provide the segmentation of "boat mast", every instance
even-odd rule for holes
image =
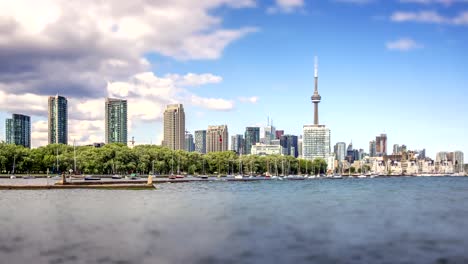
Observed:
[[[173,175],[173,167],[174,159],[174,155],[172,152],[171,166],[171,175]]]
[[[277,161],[275,158],[275,166],[276,176],[278,176],[278,169],[277,165]]]
[[[74,172],[76,176],[76,151],[75,140],[73,140],[74,154]]]
[[[282,176],[284,176],[284,160],[282,160]]]
[[[57,146],[56,153],[56,157],[57,171],[57,175],[59,172],[59,165],[58,152],[58,148]]]
[[[180,175],[180,164],[179,166],[180,162],[180,155],[178,158],[177,174]]]
[[[12,171],[12,175],[14,175],[15,169],[16,154],[15,152],[14,157],[14,159]]]

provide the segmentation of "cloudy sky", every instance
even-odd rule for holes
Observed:
[[[266,124],[269,115],[275,126],[292,134],[300,134],[304,125],[314,121],[310,99],[313,91],[313,56],[319,56],[320,121],[332,129],[332,142],[344,141],[367,150],[369,141],[382,131],[388,134],[389,144],[406,144],[411,148],[425,148],[432,155],[441,150],[461,150],[468,154],[467,126],[468,116],[468,0],[274,0],[270,1],[250,0],[100,0],[67,1],[63,0],[0,0],[0,117],[2,121],[13,113],[31,114],[33,122],[33,146],[46,145],[47,133],[47,97],[58,93],[69,98],[69,139],[81,143],[100,142],[104,140],[104,97],[127,98],[129,104],[130,136],[134,136],[137,144],[159,143],[162,138],[162,114],[167,103],[183,103],[186,110],[187,128],[191,132],[211,125],[228,124],[230,134],[243,133],[246,126]],[[0,125],[0,137],[4,138],[4,121]]]

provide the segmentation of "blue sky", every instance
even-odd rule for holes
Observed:
[[[466,135],[468,116],[467,97],[468,81],[468,12],[468,3],[463,1],[379,1],[293,1],[289,7],[270,1],[245,1],[246,5],[240,8],[221,4],[213,8],[204,9],[208,15],[220,19],[215,28],[230,29],[248,28],[250,32],[230,41],[220,49],[218,55],[195,58],[182,58],[164,49],[146,50],[142,53],[149,63],[147,70],[158,76],[209,73],[223,80],[184,88],[186,92],[205,98],[221,98],[235,103],[226,109],[208,109],[200,104],[184,103],[186,109],[187,131],[205,129],[208,125],[227,124],[231,135],[244,132],[246,126],[265,124],[269,115],[277,129],[284,129],[286,133],[300,135],[303,125],[313,122],[313,109],[310,98],[313,92],[313,78],[314,56],[318,56],[319,64],[320,122],[332,130],[332,144],[341,141],[348,143],[352,140],[354,146],[368,150],[368,142],[381,133],[387,133],[390,150],[393,144],[405,144],[411,149],[425,148],[432,157],[439,151],[461,150],[468,154]],[[134,122],[130,134],[140,143],[156,142],[162,138],[162,123],[159,117]],[[3,120],[12,110],[4,107],[0,115]],[[256,103],[244,102],[241,98],[257,97]],[[33,120],[45,120],[41,113],[33,115]],[[0,127],[4,136],[4,122]],[[129,109],[133,105],[129,99]]]

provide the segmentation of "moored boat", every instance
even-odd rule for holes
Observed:
[[[86,181],[102,180],[101,179],[100,177],[89,176],[85,176],[84,179]]]

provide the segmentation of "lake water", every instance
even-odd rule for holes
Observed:
[[[158,190],[123,191],[119,190],[82,190],[0,191],[0,263],[155,263],[159,264],[170,263],[468,263],[468,177],[403,177],[391,178],[328,180],[236,182],[200,182],[158,185]]]

